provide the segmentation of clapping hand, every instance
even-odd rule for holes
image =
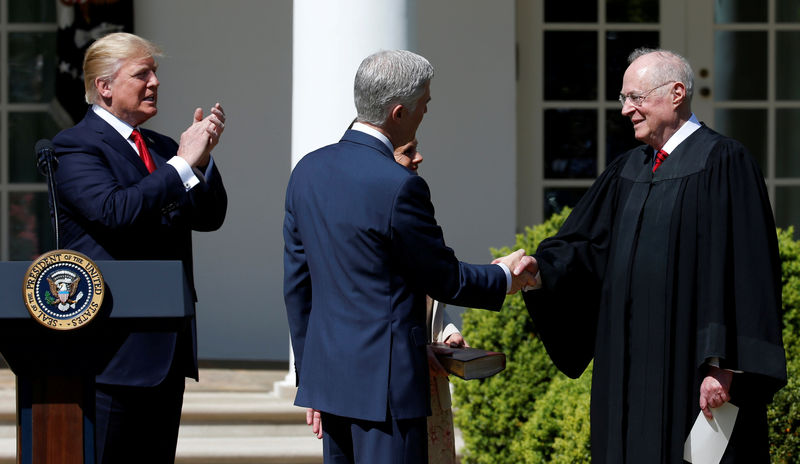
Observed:
[[[192,167],[207,166],[209,162],[210,154],[214,147],[219,143],[219,139],[225,127],[225,114],[218,102],[211,109],[209,115],[204,118],[202,108],[196,108],[194,112],[192,124],[182,133],[178,150],[177,155],[184,159]]]

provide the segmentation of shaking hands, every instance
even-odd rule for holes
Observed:
[[[538,262],[531,256],[525,255],[525,250],[519,249],[509,255],[493,260],[492,264],[504,263],[511,271],[512,281],[511,289],[507,294],[513,294],[523,289],[533,288],[537,286]]]

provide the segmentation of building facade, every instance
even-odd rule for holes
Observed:
[[[693,107],[699,119],[718,131],[743,141],[760,163],[766,179],[778,227],[800,224],[800,159],[793,152],[800,130],[800,0],[735,1],[655,0],[436,0],[323,0],[352,12],[364,6],[408,4],[409,47],[427,57],[436,69],[430,107],[418,135],[425,160],[420,170],[431,186],[434,204],[448,243],[462,259],[473,262],[490,262],[489,248],[513,245],[515,233],[576,201],[612,158],[637,143],[617,99],[628,52],[639,46],[670,48],[687,57],[697,73]],[[283,193],[292,165],[293,146],[307,134],[325,134],[318,144],[333,143],[355,114],[354,107],[331,116],[323,101],[299,121],[293,117],[294,41],[319,42],[319,65],[302,67],[312,80],[321,80],[356,44],[380,44],[381,27],[365,29],[363,38],[341,41],[335,27],[294,26],[292,0],[169,0],[134,0],[134,31],[162,46],[166,54],[160,61],[159,114],[146,125],[176,138],[189,125],[194,107],[208,108],[219,100],[229,116],[226,131],[214,154],[229,190],[229,215],[221,231],[195,235],[195,273],[197,282],[200,355],[204,360],[288,360],[288,334],[282,296],[282,246]],[[36,172],[32,145],[39,139],[53,137],[61,124],[53,106],[56,61],[57,0],[0,0],[0,260],[26,260],[54,246],[48,215],[45,178]],[[313,59],[313,49],[302,57],[304,66]],[[340,93],[349,98],[353,89],[345,84]],[[342,50],[341,56],[329,52],[333,43]]]

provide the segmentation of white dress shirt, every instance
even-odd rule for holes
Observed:
[[[192,167],[182,158],[178,156],[174,156],[166,162],[177,171],[187,192],[204,180],[205,181],[204,175],[197,169]],[[92,109],[96,114],[114,128],[129,144],[141,158],[141,154],[133,141],[130,137],[135,128],[126,122],[121,120],[104,108],[96,104],[92,104]],[[210,159],[209,165],[206,171],[207,174],[213,165],[213,159]]]

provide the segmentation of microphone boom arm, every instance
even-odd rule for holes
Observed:
[[[56,188],[56,182],[54,177],[54,173],[58,165],[58,161],[56,157],[52,143],[46,139],[41,139],[36,143],[35,148],[37,159],[37,167],[40,173],[48,178],[48,190],[52,207],[53,221],[53,226],[55,237],[55,249],[60,249],[59,229],[58,198]]]

